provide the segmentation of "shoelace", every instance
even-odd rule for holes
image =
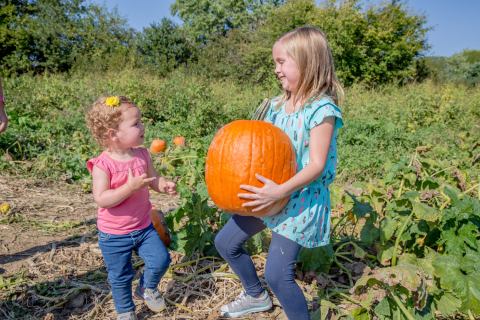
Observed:
[[[237,297],[236,299],[229,304],[229,308],[227,309],[230,309],[230,305],[232,307],[238,305],[236,304],[240,305],[244,300],[244,298],[247,298],[247,295],[245,291],[242,291]]]
[[[160,295],[158,291],[152,291],[148,292],[146,291],[144,295],[145,299],[148,299],[153,300],[159,298]]]

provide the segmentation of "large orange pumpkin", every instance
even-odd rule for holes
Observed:
[[[237,193],[248,193],[239,187],[242,184],[260,187],[264,184],[255,177],[257,173],[279,184],[283,183],[292,177],[296,171],[295,153],[290,139],[281,129],[267,122],[255,120],[237,120],[226,125],[218,131],[210,145],[206,161],[205,175],[208,192],[214,203],[221,209],[231,213],[249,216],[258,216],[273,215],[279,212],[288,202],[288,197],[278,201],[273,205],[258,212],[252,212],[252,207],[242,207],[242,204],[252,200],[239,198]]]

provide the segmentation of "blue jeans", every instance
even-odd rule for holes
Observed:
[[[269,286],[277,297],[284,311],[290,320],[309,320],[309,315],[306,300],[302,291],[295,281],[295,270],[296,262],[299,252],[302,247],[297,243],[272,231],[272,238],[269,249],[267,261],[265,268],[265,278]],[[243,248],[243,244],[251,237],[262,230],[266,228],[261,219],[249,216],[245,216],[233,215],[224,227],[220,230],[215,239],[215,245],[219,253],[228,263],[234,272],[238,275],[247,294],[251,296],[256,297],[261,294],[264,290],[259,279],[254,265],[250,257]]]
[[[132,297],[132,281],[134,277],[134,272],[131,260],[133,250],[143,259],[145,264],[144,271],[140,279],[140,285],[146,288],[156,289],[161,278],[167,270],[171,261],[170,256],[154,227],[151,224],[149,227],[123,235],[115,235],[106,233],[99,231],[99,244],[106,266],[108,274],[108,279],[112,291],[112,295],[117,313],[122,313],[135,310],[135,306]]]

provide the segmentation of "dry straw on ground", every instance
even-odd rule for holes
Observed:
[[[89,194],[82,191],[80,187],[63,183],[50,183],[10,177],[0,178],[0,202],[8,202],[11,206],[10,212],[1,218],[0,230],[0,319],[14,319],[16,314],[23,314],[25,319],[116,319],[107,279],[107,275],[97,242],[95,227],[95,207]],[[171,252],[172,265],[158,287],[167,300],[167,310],[159,314],[152,313],[139,301],[135,300],[139,319],[221,319],[217,311],[221,305],[232,300],[240,293],[241,287],[238,279],[225,262],[217,257],[185,257],[177,252]],[[258,314],[244,319],[286,319],[276,300],[274,300],[275,307],[272,311]],[[177,199],[154,194],[153,201],[161,210],[168,211],[175,207]],[[262,280],[266,255],[255,255],[253,259]],[[134,255],[134,264],[137,274],[134,283],[134,287],[144,263]],[[301,282],[307,296],[311,296],[313,288]]]

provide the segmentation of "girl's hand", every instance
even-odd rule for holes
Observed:
[[[176,186],[175,182],[164,179],[161,179],[163,180],[159,182],[159,190],[170,195],[176,195]]]
[[[154,177],[148,178],[147,174],[145,173],[144,173],[139,176],[134,177],[130,168],[128,170],[128,177],[127,184],[129,188],[132,192],[136,191],[144,187],[149,185],[150,182],[156,179],[156,177]]]
[[[252,193],[242,193],[238,194],[239,198],[246,199],[251,199],[254,201],[250,201],[243,204],[244,207],[255,207],[251,212],[256,212],[261,210],[275,203],[275,202],[284,198],[287,196],[283,190],[282,186],[278,184],[271,180],[264,177],[259,174],[256,174],[256,178],[265,184],[261,187],[257,187],[249,185],[240,185],[240,188],[247,191],[249,191]]]

